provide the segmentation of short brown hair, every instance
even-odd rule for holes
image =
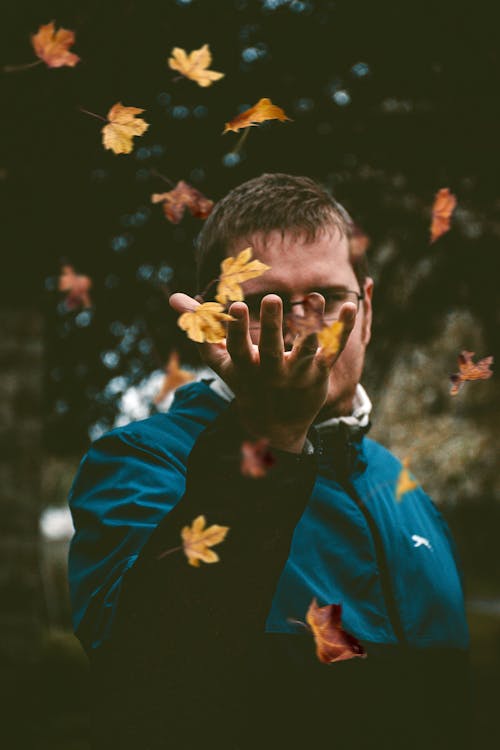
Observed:
[[[321,229],[336,227],[349,239],[351,264],[361,288],[368,273],[365,254],[352,251],[351,240],[357,229],[353,221],[342,205],[335,200],[325,188],[311,178],[277,173],[269,173],[247,181],[236,187],[217,203],[199,235],[196,244],[197,287],[200,294],[210,282],[219,275],[221,262],[226,257],[235,241],[256,233],[268,234],[274,230],[305,236],[307,242],[313,241]]]

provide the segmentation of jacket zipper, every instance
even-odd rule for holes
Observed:
[[[371,533],[373,539],[378,570],[379,570],[382,591],[387,613],[395,635],[400,645],[407,646],[407,640],[402,623],[399,611],[397,606],[392,582],[381,535],[373,517],[366,507],[363,500],[355,489],[352,483],[349,480],[344,486],[349,495],[354,501],[363,514]]]

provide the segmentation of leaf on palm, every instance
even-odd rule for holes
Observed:
[[[432,218],[430,234],[430,242],[432,243],[449,230],[451,223],[451,217],[457,203],[455,195],[450,192],[448,188],[443,188],[437,192],[432,209]]]
[[[116,154],[126,154],[131,152],[133,148],[133,137],[142,135],[148,129],[149,124],[141,118],[135,116],[145,111],[141,108],[124,106],[120,103],[116,103],[109,111],[107,115],[108,123],[102,128],[102,141],[105,148],[111,150]]]
[[[252,254],[252,248],[248,247],[240,252],[236,257],[228,257],[223,260],[221,264],[221,271],[217,288],[217,293],[215,299],[222,304],[226,304],[231,301],[240,301],[244,299],[243,291],[240,285],[244,282],[248,280],[259,276],[271,267],[258,260],[251,260]]]
[[[187,208],[193,217],[197,218],[206,219],[210,214],[213,208],[214,202],[205,197],[202,193],[187,183],[181,180],[177,184],[173,190],[160,194],[156,193],[151,196],[152,203],[162,203],[164,212],[167,219],[174,224],[178,224],[182,219]]]
[[[471,360],[475,356],[474,352],[463,350],[458,357],[459,372],[451,375],[450,378],[451,384],[450,395],[456,395],[459,391],[465,381],[482,380],[489,379],[493,373],[490,369],[490,365],[493,364],[493,356],[489,356],[480,360],[476,364]]]
[[[230,131],[237,132],[241,129],[256,126],[267,120],[276,119],[283,122],[292,120],[287,116],[282,108],[273,104],[269,98],[262,98],[252,107],[238,114],[231,120],[225,124],[223,134]]]
[[[92,286],[92,280],[86,275],[77,274],[72,265],[64,265],[61,270],[58,282],[58,290],[66,293],[65,304],[68,310],[72,310],[80,308],[89,308],[93,306],[90,297],[90,290]]]
[[[322,329],[318,334],[318,341],[324,354],[328,356],[332,356],[338,353],[341,344],[344,325],[341,321],[336,320],[330,325]]]
[[[184,49],[176,47],[172,50],[171,56],[168,60],[169,67],[177,71],[187,78],[196,82],[199,86],[204,87],[211,86],[214,82],[223,78],[225,74],[208,69],[212,60],[212,56],[208,44],[204,44],[200,49],[195,50],[188,54]]]
[[[40,26],[36,34],[32,35],[31,40],[35,53],[49,68],[58,68],[64,66],[74,67],[80,61],[80,57],[68,50],[75,43],[75,35],[73,31],[61,28],[56,31],[54,21],[48,24]]]
[[[241,461],[240,468],[242,475],[252,478],[263,478],[275,463],[276,459],[269,447],[269,440],[264,438],[254,441],[244,441],[241,446]]]
[[[410,462],[407,456],[402,462],[402,468],[398,477],[396,488],[396,498],[399,503],[402,497],[405,493],[409,492],[419,486],[419,484],[410,472],[409,467]]]
[[[306,621],[312,631],[315,640],[317,657],[323,663],[328,664],[357,657],[365,658],[367,654],[357,639],[345,631],[341,626],[342,604],[334,604],[318,607],[316,598],[313,598],[306,615]]]
[[[224,312],[224,306],[217,302],[208,302],[199,305],[195,310],[183,313],[178,320],[178,326],[185,331],[190,339],[198,343],[221,343],[225,337],[226,333],[224,323],[235,319],[234,317]]]
[[[184,526],[181,532],[181,536],[183,541],[183,548],[190,565],[199,567],[201,561],[207,563],[214,563],[219,561],[219,556],[209,548],[225,540],[229,527],[214,524],[208,527],[205,527],[206,520],[204,515],[200,515],[193,521],[192,526]]]
[[[154,404],[159,404],[166,398],[168,394],[175,390],[182,385],[195,379],[195,376],[193,372],[180,368],[179,363],[179,357],[178,352],[173,350],[165,367],[165,377],[161,386],[160,390],[154,399]]]

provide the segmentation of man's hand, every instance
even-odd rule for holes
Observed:
[[[262,299],[260,315],[260,338],[258,346],[252,343],[249,331],[249,313],[245,302],[234,302],[228,311],[236,320],[229,322],[226,342],[218,344],[203,343],[198,345],[202,360],[218,374],[234,392],[240,420],[243,428],[256,437],[265,437],[269,439],[271,447],[297,453],[301,453],[307,433],[317,414],[324,404],[328,394],[330,372],[346,343],[356,319],[356,306],[352,303],[344,303],[338,319],[344,324],[339,350],[333,355],[326,355],[318,346],[317,333],[296,338],[292,350],[285,353],[282,324],[282,299],[274,294],[268,294]],[[185,294],[175,293],[170,298],[169,303],[179,313],[195,310],[199,303]],[[321,305],[321,315],[324,309],[324,298],[315,292],[307,296],[311,301]]]

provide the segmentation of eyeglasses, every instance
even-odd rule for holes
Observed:
[[[325,307],[323,317],[318,311],[313,309],[306,297],[292,302],[285,297],[283,301],[283,331],[300,332],[301,322],[308,323],[314,328],[314,320],[328,325],[338,318],[343,305],[348,302],[355,304],[357,313],[359,309],[359,302],[365,298],[363,290],[359,292],[351,290],[338,289],[334,290],[322,290],[321,293],[325,300]],[[249,330],[260,330],[260,305],[265,294],[244,300],[249,306],[250,323]],[[295,309],[299,305],[303,307],[303,312],[300,316]]]

